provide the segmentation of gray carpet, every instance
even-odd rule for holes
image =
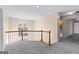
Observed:
[[[39,42],[35,42],[27,41],[21,42],[21,41],[10,44],[6,45],[5,50],[6,52],[7,50],[9,54],[79,54],[79,35],[75,35],[73,36],[63,40],[62,42],[58,42],[54,43],[50,48],[46,43]]]
[[[0,54],[8,54],[8,51],[0,51]]]

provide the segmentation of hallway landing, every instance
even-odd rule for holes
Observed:
[[[10,44],[6,45],[5,50],[8,51],[9,54],[79,54],[79,42],[78,44],[79,41],[77,41],[77,43],[71,41],[73,40],[68,40],[71,38],[67,38],[69,39],[66,39],[62,42],[58,42],[54,43],[50,48],[46,43],[40,42],[31,41],[27,41],[21,42],[21,41]],[[79,37],[79,36],[78,35],[78,37]]]

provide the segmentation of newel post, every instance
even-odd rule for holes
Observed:
[[[41,30],[41,42],[43,42],[43,30]]]
[[[49,46],[51,46],[51,31],[49,29]]]
[[[21,30],[22,42],[23,40],[23,30]]]

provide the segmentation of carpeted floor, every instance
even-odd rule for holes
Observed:
[[[46,43],[39,42],[35,42],[27,41],[21,42],[21,41],[10,44],[6,45],[5,50],[6,52],[7,50],[9,54],[79,54],[79,35],[75,35],[73,36],[63,40],[62,42],[58,42],[54,43],[50,48]]]

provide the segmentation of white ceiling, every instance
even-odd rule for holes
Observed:
[[[4,8],[3,9],[5,17],[6,16],[8,16],[20,18],[34,19],[36,19],[41,18],[46,16],[52,14],[52,12],[56,11],[60,12],[71,11],[75,10],[79,10],[79,6],[75,5],[70,6],[68,5],[60,5],[62,6],[58,5],[60,6],[54,5],[40,5],[39,9],[38,7],[37,9],[35,5],[5,5],[0,7]]]

